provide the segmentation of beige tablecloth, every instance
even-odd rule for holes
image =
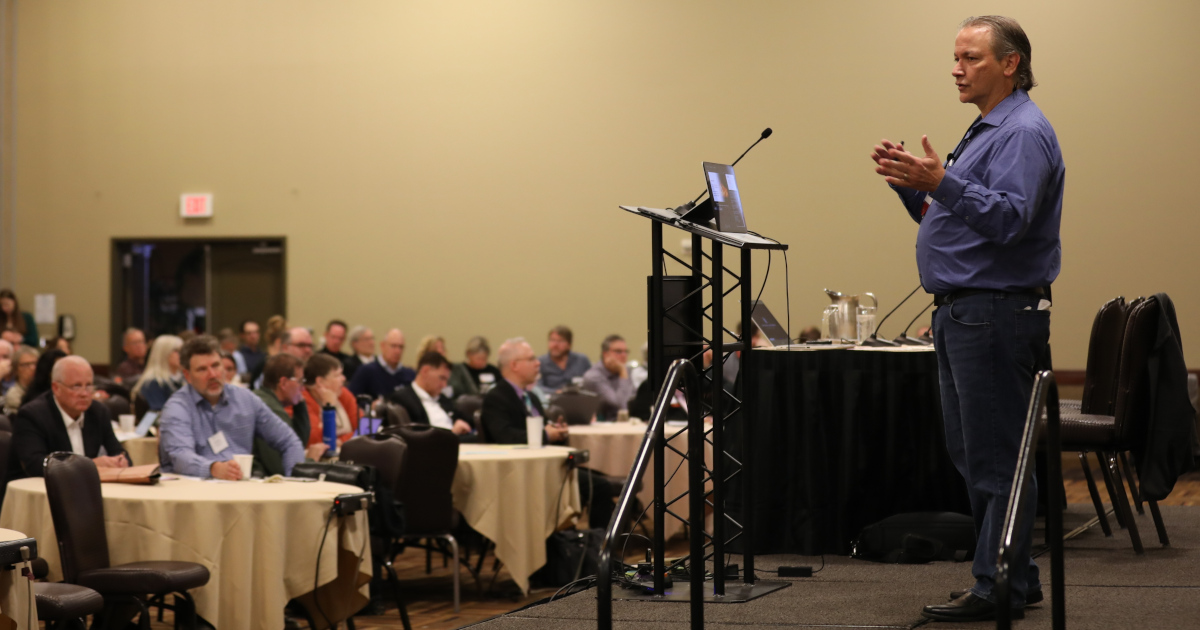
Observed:
[[[159,439],[156,437],[142,437],[127,440],[121,444],[132,460],[134,465],[146,465],[159,463]]]
[[[472,527],[496,544],[495,554],[505,565],[519,587],[526,593],[529,589],[529,576],[546,563],[545,540],[563,523],[575,517],[581,510],[576,470],[568,469],[565,463],[569,448],[554,446],[531,450],[525,446],[464,444],[460,446],[460,457],[452,489],[454,505]]]
[[[16,623],[16,627],[21,630],[37,630],[39,624],[36,609],[36,603],[31,580],[20,575],[21,567],[19,566],[12,570],[6,571],[0,571],[0,615],[7,617]],[[19,531],[8,529],[0,529],[0,542],[4,542],[31,537]],[[43,542],[39,540],[39,549]]]
[[[613,477],[624,478],[629,476],[648,425],[643,423],[597,423],[589,425],[570,426],[569,441],[570,446],[577,449],[586,449],[591,453],[588,467]],[[665,458],[665,475],[670,480],[666,487],[665,498],[669,502],[688,490],[688,474],[687,465],[677,453],[668,449]],[[642,488],[638,495],[644,509],[648,508],[646,522],[653,521],[654,477],[653,455],[644,474]],[[669,438],[682,430],[678,437],[671,439],[671,444],[682,451],[687,449],[687,431],[681,427],[667,426],[664,434]],[[667,514],[664,520],[664,534],[668,539],[683,529],[683,523]],[[689,515],[687,500],[675,503],[670,507],[671,511],[685,518]],[[711,466],[713,460],[711,445],[706,443],[706,463]],[[636,519],[639,514],[634,514],[631,518]]]
[[[321,600],[324,611],[335,620],[357,611],[367,600],[371,568],[366,511],[333,522],[323,549],[319,549],[334,496],[359,491],[356,487],[326,482],[301,483],[223,482],[176,478],[151,486],[103,483],[105,519],[111,562],[115,565],[144,560],[174,560],[198,562],[209,568],[212,577],[206,586],[192,591],[199,614],[220,629],[251,628],[259,630],[278,630],[284,626],[284,607],[289,600],[314,590],[314,581],[340,593],[339,597]],[[49,562],[51,580],[61,580],[60,558],[44,483],[40,477],[11,481],[0,517],[0,526],[22,530],[39,541],[39,553]]]

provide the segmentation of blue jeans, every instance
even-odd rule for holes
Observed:
[[[1032,295],[991,292],[967,296],[934,310],[933,325],[947,446],[951,459],[966,481],[978,538],[972,571],[976,581],[971,590],[976,596],[992,601],[997,555],[1035,374],[1046,355],[1049,336],[1049,310],[1038,310],[1038,298]],[[1030,556],[1037,487],[1030,489],[1025,521],[1020,524],[1011,575],[1012,601],[1019,608],[1029,592],[1041,589],[1037,566]]]

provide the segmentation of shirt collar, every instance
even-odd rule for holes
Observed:
[[[185,382],[182,389],[189,402],[192,407],[198,406],[202,403],[208,403],[208,400],[189,383]],[[222,385],[222,393],[220,398],[215,406],[219,406],[226,403],[228,399],[225,392],[226,385]]]
[[[980,123],[992,126],[1000,126],[1009,114],[1022,104],[1031,101],[1026,90],[1018,89],[997,104]]]
[[[403,368],[403,364],[398,364],[396,368],[391,368],[387,363],[381,356],[376,356],[377,361],[389,374],[394,375]]]
[[[77,424],[81,427],[86,414],[86,410],[80,414],[79,419],[72,419],[62,407],[52,393],[51,397],[60,413],[63,420],[68,429]]]
[[[519,398],[523,398],[527,394],[526,390],[521,387],[516,383],[506,378],[505,380],[513,387]]]
[[[417,382],[412,382],[411,387],[418,397],[423,403],[432,402],[437,402],[436,398],[427,393]]]

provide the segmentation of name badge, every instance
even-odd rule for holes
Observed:
[[[214,453],[219,453],[225,450],[229,447],[227,440],[222,431],[218,431],[210,437],[207,440],[210,447]]]
[[[480,384],[491,384],[495,382],[494,374],[488,373],[481,373],[479,376]]]

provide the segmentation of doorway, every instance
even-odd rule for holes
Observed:
[[[263,325],[271,315],[286,313],[285,239],[275,237],[251,239],[114,239],[113,244],[113,266],[111,360],[114,364],[121,359],[122,332],[131,326],[144,330],[148,339],[164,334],[178,334],[185,330],[213,334],[227,327],[237,331],[242,321],[251,319]]]

